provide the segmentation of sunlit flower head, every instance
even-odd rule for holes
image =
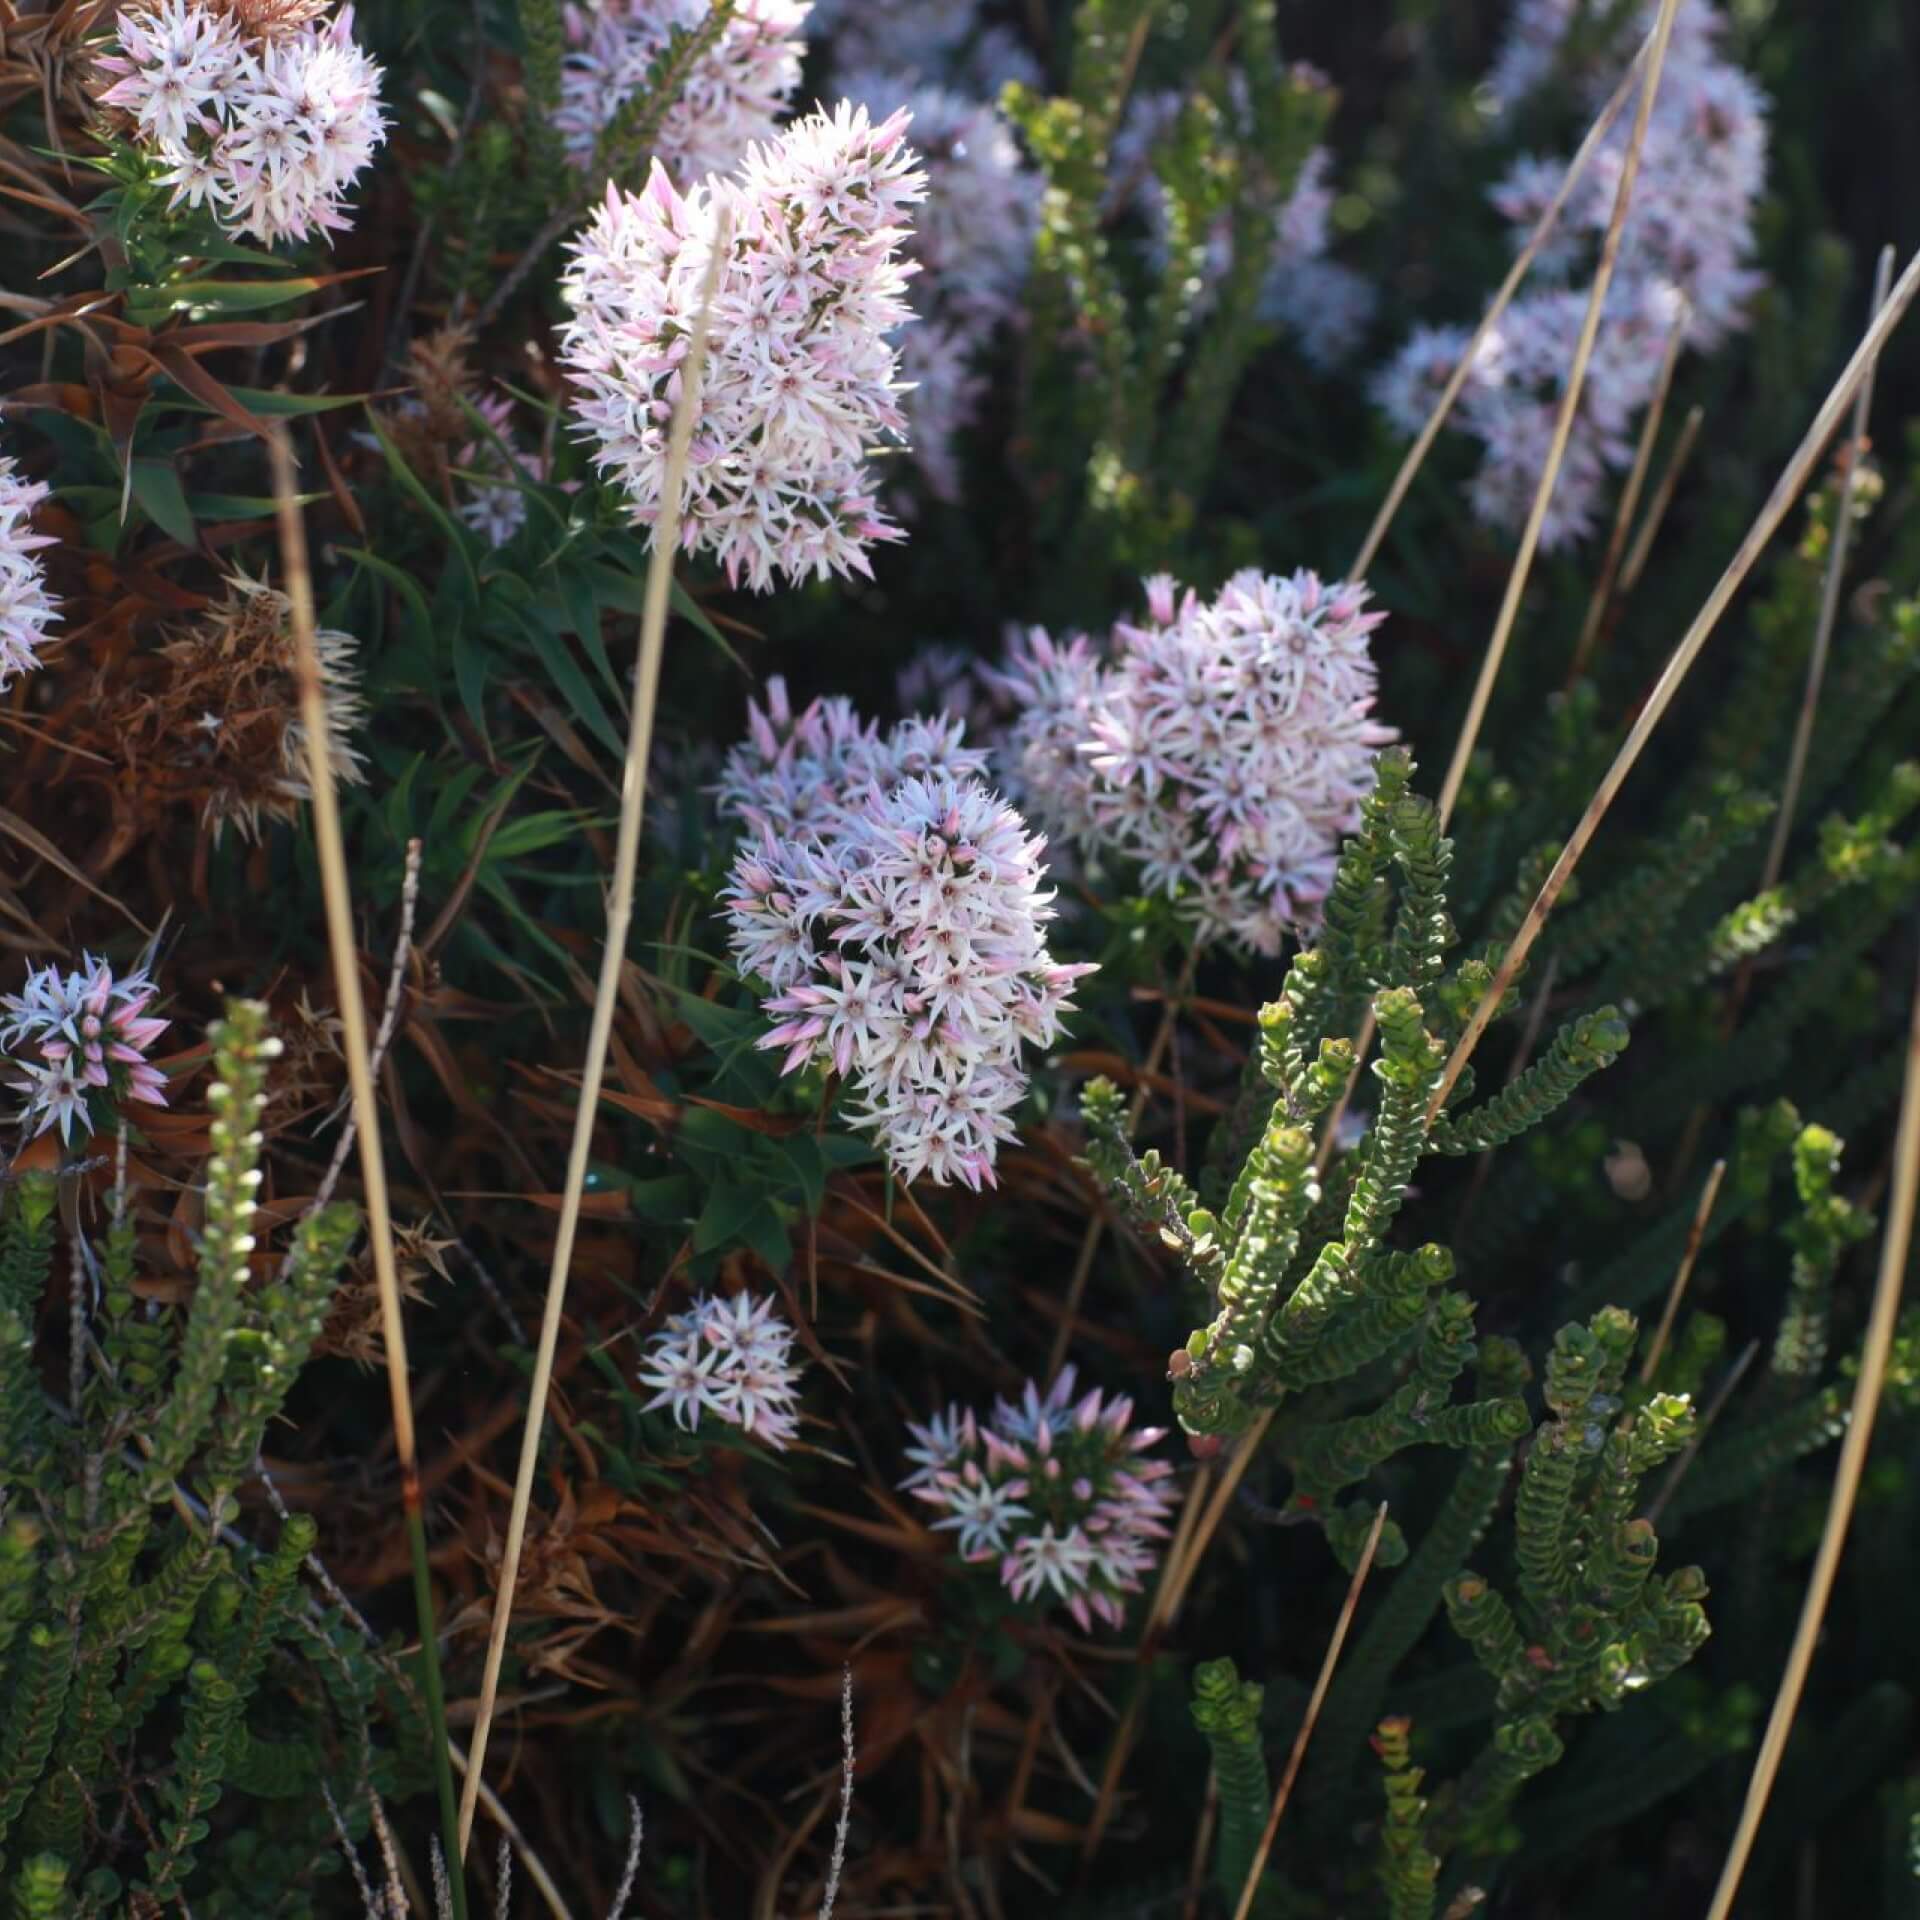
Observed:
[[[353,40],[351,5],[327,22],[305,6],[285,10],[212,7],[190,0],[161,0],[119,15],[115,49],[101,56],[97,65],[115,78],[100,99],[127,114],[130,135],[160,162],[159,180],[173,188],[173,204],[208,208],[225,226],[269,244],[302,240],[347,227],[346,195],[386,136],[379,98],[380,69]]]
[[[843,702],[817,703],[795,719],[777,682],[765,710],[753,708],[751,738],[728,759],[721,809],[755,828],[737,855],[726,893],[731,949],[740,971],[773,989],[762,1005],[777,1021],[760,1044],[783,1052],[785,1072],[817,1063],[850,1080],[854,1124],[875,1135],[901,1176],[990,1185],[999,1145],[1016,1137],[1012,1114],[1027,1090],[1023,1049],[1053,1044],[1083,967],[1055,963],[1043,943],[1052,897],[1043,887],[1042,843],[978,778],[980,754],[961,745],[959,722],[910,720],[881,735]]]
[[[1171,898],[1204,939],[1220,938],[1261,954],[1276,954],[1288,933],[1314,920],[1333,876],[1340,837],[1355,824],[1377,753],[1395,734],[1371,716],[1376,680],[1370,637],[1385,616],[1365,610],[1369,591],[1359,583],[1325,583],[1309,571],[1275,577],[1248,568],[1205,603],[1164,576],[1147,581],[1147,614],[1138,624],[1118,623],[1103,654],[1081,635],[1060,643],[1038,630],[1016,637],[999,672],[1017,710],[1008,743],[1023,797],[1038,817],[1101,863],[1121,863],[1144,890]]]
[[[845,103],[789,125],[776,141],[754,147],[736,173],[681,192],[657,163],[642,194],[612,188],[575,248],[564,289],[574,312],[561,354],[576,389],[575,414],[602,472],[625,488],[637,519],[649,525],[659,517],[671,416],[717,228],[724,217],[730,235],[714,298],[682,517],[684,547],[714,553],[733,580],[766,592],[776,581],[870,571],[867,547],[901,535],[877,502],[869,456],[882,441],[904,436],[893,332],[906,321],[905,217],[925,185],[905,142],[905,115],[878,122]]]

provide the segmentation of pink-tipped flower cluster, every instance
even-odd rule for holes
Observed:
[[[680,1428],[696,1431],[704,1412],[776,1449],[784,1450],[797,1438],[800,1364],[793,1356],[794,1331],[767,1296],[757,1299],[743,1291],[728,1298],[700,1293],[686,1311],[672,1315],[648,1340],[638,1376],[640,1386],[653,1393],[643,1410],[668,1407]]]
[[[907,320],[904,219],[925,185],[905,141],[905,114],[876,123],[846,102],[792,124],[775,142],[754,147],[737,174],[680,192],[657,163],[641,195],[613,188],[575,248],[565,287],[575,311],[562,344],[583,432],[598,443],[596,465],[627,489],[637,520],[652,525],[660,512],[671,418],[719,220],[728,221],[727,251],[718,273],[682,513],[684,547],[714,552],[732,580],[766,592],[777,574],[790,581],[870,569],[866,546],[901,534],[877,504],[867,456],[881,437],[903,435],[892,332]]]
[[[163,164],[160,181],[173,187],[172,205],[207,206],[223,225],[269,244],[347,228],[346,194],[386,135],[379,100],[380,69],[352,40],[353,7],[324,22],[291,8],[274,29],[246,27],[241,10],[219,10],[188,0],[158,0],[158,4],[123,13],[117,22],[117,48],[99,59],[102,70],[120,76],[100,98],[130,116],[134,137]]]
[[[961,746],[958,722],[906,721],[883,738],[841,702],[813,705],[795,721],[776,681],[767,712],[753,711],[753,739],[728,760],[722,805],[757,830],[738,852],[726,892],[732,953],[742,974],[763,979],[773,991],[762,1004],[778,1021],[760,1045],[785,1050],[784,1072],[816,1062],[853,1081],[856,1125],[874,1134],[901,1177],[991,1185],[999,1144],[1016,1136],[1011,1114],[1026,1092],[1023,1048],[1055,1041],[1076,980],[1092,968],[1055,963],[1043,942],[1052,894],[1043,890],[1042,841],[978,779],[980,756]]]
[[[1040,820],[1077,844],[1090,861],[1128,863],[1146,889],[1174,899],[1203,939],[1222,939],[1260,954],[1277,954],[1287,933],[1313,918],[1332,881],[1340,837],[1355,825],[1377,751],[1396,734],[1370,716],[1377,686],[1370,636],[1386,616],[1365,610],[1370,593],[1362,583],[1324,583],[1311,571],[1276,577],[1250,569],[1233,576],[1210,604],[1161,575],[1147,582],[1148,613],[1140,624],[1117,623],[1103,656],[1081,635],[1059,643],[1039,629],[1015,636],[996,676],[1016,704],[1008,745],[1021,796]]]
[[[919,320],[901,338],[901,362],[910,454],[936,498],[951,502],[960,496],[956,437],[975,420],[988,383],[982,360],[997,331],[1018,309],[1031,257],[1039,186],[996,107],[942,87],[909,84],[873,70],[846,79],[843,90],[876,114],[903,105],[911,117],[915,148],[927,176],[927,190],[905,253],[918,267],[913,304]]]
[[[47,486],[18,478],[12,457],[0,457],[0,691],[17,675],[33,671],[39,665],[38,648],[45,639],[48,627],[61,617],[46,590],[44,567],[37,550],[53,544],[53,537],[32,532],[32,513],[49,492]]]
[[[63,975],[55,965],[31,970],[20,994],[1,996],[0,1047],[18,1076],[8,1083],[26,1098],[17,1119],[36,1135],[58,1126],[63,1142],[70,1142],[76,1123],[83,1137],[93,1132],[92,1100],[97,1093],[119,1103],[166,1104],[165,1077],[145,1056],[170,1023],[147,1012],[158,990],[143,966],[118,978],[106,963],[87,955],[80,970]]]
[[[1596,527],[1609,481],[1632,461],[1633,425],[1651,398],[1662,356],[1677,327],[1690,347],[1709,349],[1743,326],[1763,276],[1748,265],[1767,160],[1766,97],[1720,50],[1721,19],[1706,0],[1686,0],[1679,11],[1649,125],[1615,274],[1563,464],[1542,530],[1542,548],[1568,546]],[[1477,518],[1512,532],[1524,526],[1544,466],[1603,236],[1612,216],[1634,116],[1620,114],[1564,209],[1534,272],[1548,284],[1515,300],[1477,355],[1453,419],[1485,448],[1470,494]],[[1522,0],[1489,81],[1492,96],[1503,107],[1531,92],[1570,58],[1571,0]],[[1375,380],[1375,400],[1403,432],[1417,433],[1467,342],[1464,329],[1420,329]],[[1522,156],[1491,195],[1522,245],[1561,186],[1568,159]],[[1565,74],[1590,111],[1597,111],[1654,14],[1647,9],[1595,48],[1586,69]]]
[[[748,702],[748,736],[727,754],[716,790],[720,813],[781,840],[807,836],[831,838],[847,833],[873,794],[887,795],[907,780],[984,781],[988,764],[986,752],[963,745],[963,724],[949,715],[905,720],[883,731],[840,696],[817,699],[796,715],[783,676],[769,677],[764,706]]]
[[[692,64],[677,96],[663,118],[652,152],[675,179],[686,185],[736,166],[754,143],[771,140],[799,84],[808,0],[739,0],[712,46]],[[583,170],[591,166],[602,135],[629,98],[648,87],[651,70],[677,34],[698,30],[709,15],[707,0],[603,0],[602,4],[566,6],[562,15],[570,49],[564,60],[556,125],[569,158]]]
[[[963,1560],[997,1567],[1001,1584],[1015,1601],[1044,1607],[1063,1602],[1083,1631],[1091,1631],[1095,1617],[1116,1630],[1124,1624],[1125,1596],[1137,1592],[1157,1562],[1172,1506],[1171,1463],[1142,1457],[1166,1432],[1157,1428],[1131,1429],[1132,1401],[1093,1390],[1075,1400],[1075,1369],[1064,1367],[1043,1398],[1030,1381],[1018,1405],[1000,1399],[985,1420],[958,1403],[909,1431],[918,1444],[905,1450],[916,1469],[900,1484],[941,1513],[934,1530],[953,1532]]]

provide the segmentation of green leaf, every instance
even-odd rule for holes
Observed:
[[[449,638],[455,681],[463,706],[476,729],[485,748],[490,754],[492,749],[485,719],[485,692],[489,662],[486,653],[475,637],[469,633],[465,622],[455,620]]]
[[[546,627],[536,613],[522,617],[522,625],[548,673],[574,713],[618,760],[625,759],[626,743],[610,719],[601,700],[562,638]]]
[[[170,537],[190,549],[199,543],[194,517],[178,473],[169,461],[139,455],[131,462],[131,492],[145,512]]]
[[[276,512],[277,503],[273,497],[236,495],[220,493],[194,493],[186,496],[187,504],[196,519],[211,521],[246,520],[270,517]],[[325,490],[294,495],[296,503],[304,507],[329,498]]]
[[[777,1141],[776,1147],[802,1197],[807,1214],[817,1217],[824,1203],[828,1166],[819,1144],[811,1133],[799,1133]]]
[[[297,300],[320,290],[321,282],[309,277],[292,277],[274,281],[238,281],[204,280],[179,282],[155,291],[140,303],[144,308],[170,312],[194,312],[243,313]]]
[[[428,604],[417,583],[399,567],[379,556],[363,550],[343,546],[334,549],[340,555],[373,572],[400,593],[415,621],[420,637],[430,643],[435,629]]]
[[[591,582],[582,569],[570,566],[555,569],[555,576],[568,621],[581,640],[618,708],[624,708],[627,697],[606,651],[600,603],[594,595]]]
[[[712,1188],[693,1231],[692,1248],[698,1253],[714,1251],[743,1239],[755,1214],[767,1207],[762,1193],[757,1186],[723,1180]]]
[[[567,841],[579,839],[588,816],[572,810],[553,810],[531,814],[503,825],[489,842],[489,858],[499,860],[519,858]],[[594,885],[600,885],[600,875],[591,876]]]
[[[792,1252],[790,1233],[785,1222],[770,1203],[762,1201],[740,1231],[739,1236],[775,1274],[783,1274],[791,1260]]]
[[[261,415],[310,415],[367,403],[370,396],[363,394],[334,395],[324,394],[300,394],[230,386],[228,391],[248,410]]]
[[[691,1181],[684,1174],[645,1179],[630,1179],[626,1184],[626,1190],[636,1215],[650,1223],[665,1226],[683,1225],[692,1205]]]
[[[440,529],[461,563],[466,581],[474,595],[478,597],[480,584],[466,533],[428,489],[408,464],[381,427],[377,413],[369,407],[367,416],[374,435],[384,454],[396,481],[423,509]]]

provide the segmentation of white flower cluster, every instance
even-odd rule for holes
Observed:
[[[791,124],[774,142],[754,147],[736,174],[680,192],[657,163],[640,195],[613,188],[575,248],[565,287],[575,313],[564,334],[563,359],[578,391],[576,411],[584,433],[599,442],[595,463],[627,488],[638,520],[651,525],[659,513],[671,416],[719,218],[729,218],[729,247],[718,276],[683,510],[684,546],[716,553],[731,579],[766,592],[778,573],[790,581],[869,569],[866,546],[901,534],[877,503],[866,459],[877,438],[903,434],[892,332],[907,319],[904,218],[925,184],[904,141],[905,114],[873,124],[864,110],[845,103]]]
[[[19,1076],[8,1083],[27,1097],[17,1119],[35,1135],[57,1126],[65,1143],[77,1122],[83,1137],[92,1131],[91,1096],[97,1091],[122,1101],[166,1105],[165,1076],[146,1059],[146,1052],[171,1023],[146,1012],[159,990],[143,966],[117,978],[105,962],[87,955],[81,969],[64,975],[53,965],[31,970],[20,994],[0,996],[0,1049]]]
[[[742,974],[761,977],[773,990],[763,1007],[779,1019],[760,1044],[785,1050],[784,1072],[818,1061],[854,1081],[857,1125],[875,1134],[901,1176],[991,1185],[999,1143],[1016,1137],[1011,1115],[1026,1091],[1022,1049],[1055,1041],[1076,980],[1092,968],[1054,963],[1043,942],[1052,896],[1042,889],[1041,841],[979,779],[981,756],[961,746],[958,722],[907,721],[883,736],[842,702],[816,703],[795,719],[776,681],[766,711],[753,710],[751,740],[730,757],[721,788],[723,808],[758,830],[738,851],[727,890],[731,950]]]
[[[1250,569],[1233,576],[1210,604],[1161,575],[1148,581],[1146,621],[1116,624],[1104,658],[1083,635],[1059,643],[1039,629],[1015,636],[997,676],[1017,708],[1008,743],[1021,795],[1036,817],[1096,859],[1131,863],[1144,887],[1176,900],[1203,939],[1222,939],[1263,955],[1277,954],[1287,933],[1314,916],[1332,881],[1340,837],[1357,822],[1359,804],[1371,787],[1374,756],[1395,731],[1370,717],[1377,684],[1369,637],[1386,616],[1364,610],[1370,593],[1362,583],[1324,583],[1310,571],[1275,577]]]
[[[1030,1380],[1018,1405],[1000,1399],[987,1419],[956,1403],[923,1425],[908,1423],[917,1445],[904,1451],[916,1468],[901,1485],[942,1513],[933,1530],[953,1532],[963,1560],[997,1566],[1001,1583],[1016,1603],[1065,1604],[1083,1631],[1091,1631],[1094,1617],[1117,1629],[1124,1625],[1124,1596],[1137,1592],[1157,1561],[1172,1507],[1171,1463],[1140,1457],[1166,1434],[1162,1428],[1131,1430],[1132,1400],[1121,1395],[1108,1402],[1097,1388],[1074,1401],[1075,1368],[1065,1366],[1043,1398]]]
[[[1677,326],[1691,347],[1710,349],[1741,327],[1763,276],[1751,267],[1754,210],[1764,186],[1768,142],[1765,95],[1719,50],[1721,20],[1706,0],[1683,0],[1655,99],[1614,280],[1541,542],[1547,550],[1577,541],[1595,527],[1610,475],[1631,463],[1634,422],[1650,399],[1662,355]],[[1584,285],[1612,214],[1634,115],[1623,111],[1579,183],[1535,269],[1548,284],[1515,300],[1478,353],[1453,419],[1486,449],[1470,493],[1477,518],[1516,532],[1524,524],[1546,457],[1588,296]],[[1461,328],[1420,329],[1375,380],[1374,398],[1402,432],[1417,433],[1469,337]],[[1538,87],[1564,61],[1572,0],[1522,0],[1490,78],[1491,93],[1503,108]],[[1492,198],[1522,244],[1563,182],[1567,160],[1523,156],[1493,191]],[[1650,10],[1628,18],[1585,70],[1569,75],[1589,109],[1597,112],[1636,42],[1653,24]]]
[[[908,719],[884,731],[876,723],[863,719],[846,697],[818,698],[796,716],[782,675],[767,680],[765,708],[749,701],[749,736],[728,752],[716,790],[720,813],[781,840],[807,835],[832,836],[846,832],[873,793],[887,794],[906,780],[984,781],[988,763],[986,752],[962,745],[963,725],[949,715]]]
[[[51,536],[32,533],[31,514],[48,493],[47,486],[19,479],[12,457],[0,456],[0,691],[17,675],[33,671],[39,664],[37,649],[46,637],[48,626],[61,617],[46,591],[44,569],[37,550],[54,543]]]
[[[799,84],[809,0],[739,0],[708,53],[694,63],[660,130],[652,152],[677,180],[686,184],[734,168],[754,143],[771,139]],[[705,0],[601,0],[600,4],[566,6],[563,17],[570,48],[563,63],[560,104],[554,118],[569,157],[580,168],[589,167],[601,135],[627,100],[646,87],[653,64],[670,45],[674,33],[697,30],[710,12]]]
[[[906,253],[921,269],[914,287],[917,324],[907,329],[900,345],[910,452],[936,498],[953,502],[961,490],[955,439],[975,418],[987,384],[981,356],[1001,324],[1017,311],[1030,262],[1040,189],[996,107],[940,86],[908,83],[875,70],[847,78],[842,90],[877,114],[903,105],[911,118],[915,148],[927,175],[927,188]]]
[[[1376,299],[1371,285],[1356,272],[1328,257],[1333,200],[1332,153],[1323,146],[1310,150],[1287,198],[1274,215],[1271,245],[1258,308],[1261,319],[1293,335],[1304,357],[1317,368],[1331,368],[1348,356],[1372,320]],[[1130,104],[1114,144],[1112,175],[1122,194],[1135,196],[1149,224],[1156,258],[1165,262],[1166,191],[1152,171],[1154,150],[1171,135],[1184,103],[1179,92],[1159,91],[1138,95]],[[1233,263],[1232,216],[1223,213],[1208,233],[1206,265],[1194,307],[1204,315]],[[1229,89],[1229,111],[1242,118],[1250,112],[1244,76],[1236,71]],[[1325,77],[1301,64],[1294,73],[1311,84],[1325,87]]]
[[[802,1366],[791,1354],[795,1334],[769,1297],[757,1299],[745,1292],[726,1298],[699,1294],[687,1311],[673,1315],[648,1340],[637,1380],[652,1393],[643,1410],[669,1407],[678,1426],[696,1431],[705,1412],[778,1450],[790,1446],[798,1434],[797,1385]]]
[[[159,0],[157,5],[121,14],[117,23],[117,51],[101,56],[99,66],[120,77],[100,98],[130,115],[136,136],[164,165],[161,181],[174,187],[172,204],[207,205],[224,225],[268,244],[346,228],[345,195],[386,135],[379,103],[380,68],[353,42],[351,5],[328,22],[289,13],[283,30],[248,32],[238,12],[201,6],[194,0]]]

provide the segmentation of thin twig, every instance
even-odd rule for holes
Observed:
[[[1381,1502],[1348,1589],[1301,1724],[1276,1791],[1268,1819],[1235,1910],[1234,1920],[1248,1920],[1266,1867],[1278,1827],[1304,1759],[1304,1755],[1318,1719],[1373,1561],[1387,1516],[1387,1503]]]
[[[1484,341],[1507,309],[1531,265],[1552,234],[1565,205],[1625,104],[1649,51],[1650,40],[1644,43],[1576,152],[1557,191],[1515,260],[1450,376],[1424,426],[1407,453],[1347,574],[1350,579],[1362,578],[1376,556],[1402,502],[1469,377]]]
[[[1594,280],[1557,415],[1552,438],[1492,636],[1484,656],[1440,796],[1439,816],[1442,829],[1450,820],[1518,615],[1582,394],[1622,242],[1649,122],[1680,0],[1662,0],[1631,133],[1623,158],[1619,181]]]
[[[1210,1767],[1201,1818],[1196,1827],[1194,1842],[1190,1857],[1187,1885],[1180,1920],[1197,1920],[1204,1888],[1206,1860],[1219,1809],[1219,1784],[1217,1770]]]
[[[339,1808],[329,1785],[323,1779],[320,1788],[341,1851],[349,1864],[364,1911],[370,1920],[378,1920],[384,1908],[384,1897],[376,1896],[348,1832]]]
[[[1704,421],[1704,408],[1696,404],[1688,412],[1620,576],[1617,603],[1622,604],[1631,596],[1644,570]]]
[[[1063,1365],[1105,1224],[1105,1215],[1097,1209],[1087,1224],[1075,1263],[1049,1359],[1048,1378],[1057,1375]],[[1143,1066],[1129,1110],[1127,1126],[1129,1137],[1138,1125],[1151,1092],[1150,1086],[1171,1041],[1178,1008],[1197,967],[1198,948],[1189,948],[1176,989],[1166,1000],[1160,1021]]]
[[[1876,367],[1870,364],[1856,396],[1848,446],[1819,613],[1800,711],[1791,747],[1782,795],[1761,884],[1764,893],[1779,882],[1798,804],[1840,602],[1852,532],[1855,502],[1862,473]],[[1892,245],[1883,247],[1876,272],[1872,312],[1876,317],[1886,300],[1895,257]]]
[[[402,1878],[395,1841],[379,1794],[369,1794],[369,1818],[375,1834],[386,1876],[386,1883],[382,1913],[389,1920],[407,1920],[410,1908]]]
[[[1661,1318],[1643,1361],[1640,1378],[1643,1385],[1651,1383],[1674,1325],[1681,1302],[1690,1280],[1727,1165],[1724,1157],[1715,1162],[1704,1185],[1679,1265],[1669,1291]]]
[[[1172,1573],[1156,1595],[1155,1620],[1163,1627],[1171,1626],[1181,1610],[1200,1563],[1234,1498],[1241,1480],[1256,1455],[1277,1409],[1266,1408],[1241,1438],[1230,1460],[1226,1463]]]
[[[1726,1406],[1760,1352],[1761,1344],[1757,1338],[1750,1341],[1735,1360],[1702,1412],[1692,1439],[1678,1457],[1647,1509],[1646,1518],[1655,1526],[1695,1460]]]
[[[423,843],[416,837],[407,843],[401,897],[399,927],[393,952],[381,1018],[372,1047],[369,1078],[377,1080],[395,1030],[417,908]],[[350,1111],[308,1212],[315,1212],[330,1202],[357,1136],[357,1117]],[[296,1250],[290,1243],[277,1277],[283,1285],[289,1275]]]
[[[635,1888],[642,1854],[644,1835],[643,1811],[638,1800],[629,1794],[630,1832],[622,1876],[609,1911],[608,1920],[624,1920],[625,1910]]]
[[[459,1810],[458,1839],[462,1859],[469,1836],[495,1707],[569,1276],[631,915],[645,796],[645,779],[656,709],[674,554],[677,548],[689,447],[704,363],[713,298],[731,237],[724,208],[716,226],[699,306],[680,373],[681,389],[674,413],[643,605],[639,653],[605,937],[548,1285],[472,1743],[472,1764]]]
[[[1679,354],[1684,343],[1691,312],[1684,300],[1672,328],[1630,470],[1617,507],[1609,542],[1565,682],[1569,689],[1585,674],[1609,607],[1669,396]]]
[[[1865,1465],[1893,1344],[1920,1193],[1920,985],[1917,981],[1908,1036],[1902,1102],[1894,1152],[1892,1186],[1877,1281],[1854,1392],[1823,1531],[1792,1647],[1756,1761],[1742,1813],[1706,1920],[1727,1920],[1747,1865],[1801,1699],[1831,1594]]]
[[[851,1667],[843,1667],[843,1682],[841,1702],[842,1760],[841,1794],[828,1875],[817,1920],[831,1920],[844,1868],[852,1805],[856,1756],[853,1710],[853,1692]]]
[[[1920,254],[1915,255],[1835,384],[1725,572],[1673,654],[1524,919],[1487,990],[1456,1045],[1427,1108],[1428,1124],[1443,1106],[1617,794],[1723,614],[1805,486],[1814,467],[1884,345],[1920,289]]]
[[[403,1320],[366,1020],[352,921],[351,891],[335,789],[325,691],[317,660],[313,595],[303,516],[296,493],[292,450],[283,427],[269,437],[281,556],[290,611],[316,850],[322,881],[327,931],[359,1143],[368,1232],[381,1311],[395,1447],[410,1545],[425,1689],[435,1735],[436,1779],[448,1838],[455,1831],[451,1771],[444,1752],[446,1729],[440,1682],[438,1640],[427,1557]],[[456,1920],[467,1920],[463,1876],[455,1876],[453,1897]]]

